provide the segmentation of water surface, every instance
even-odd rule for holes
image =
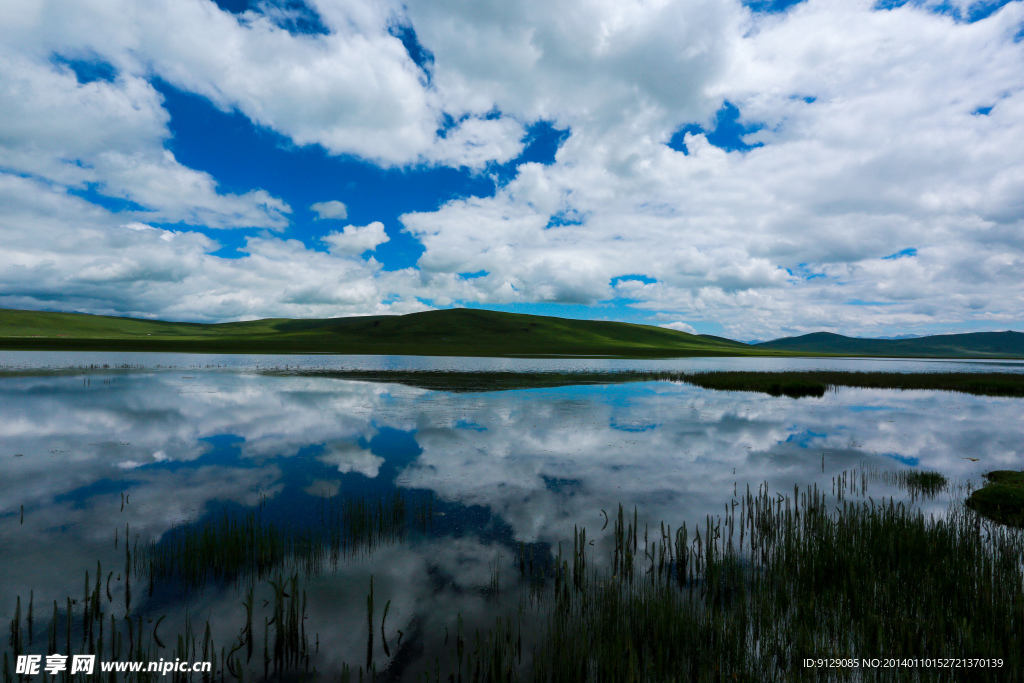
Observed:
[[[894,369],[901,371],[1021,370],[1021,364],[982,362],[722,358],[657,361],[371,357],[249,357],[163,354],[4,353],[0,365],[16,370],[95,366],[99,369],[0,376],[0,613],[10,620],[18,594],[45,606],[81,595],[84,571],[115,571],[109,610],[121,618],[125,608],[124,536],[157,542],[183,523],[263,505],[268,520],[313,524],[319,497],[402,492],[436,499],[433,531],[340,563],[336,570],[304,579],[310,595],[309,631],[319,638],[319,670],[366,661],[366,595],[372,573],[378,605],[391,601],[385,632],[393,647],[401,629],[404,643],[386,658],[378,643],[373,660],[396,677],[413,676],[426,657],[445,650],[444,641],[458,614],[469,624],[488,625],[505,605],[490,590],[495,583],[512,594],[518,582],[516,558],[522,543],[540,559],[571,540],[575,526],[587,526],[597,556],[609,540],[600,532],[606,512],[636,508],[640,522],[694,523],[721,513],[746,486],[784,492],[813,484],[830,491],[835,476],[854,467],[864,472],[937,469],[956,482],[977,484],[983,471],[1022,468],[1022,400],[927,391],[900,391],[841,388],[820,398],[776,398],[753,393],[709,391],[685,384],[653,382],[463,393],[424,390],[398,384],[262,374],[258,368],[282,365],[358,369],[556,370],[633,369]],[[238,626],[241,594],[238,585],[214,585],[200,591],[134,589],[130,612],[153,617],[168,613],[167,634],[188,614],[200,614],[227,640]],[[874,498],[907,494],[874,476],[867,492]],[[949,496],[917,503],[943,515]],[[144,366],[135,370],[102,369],[103,364]]]

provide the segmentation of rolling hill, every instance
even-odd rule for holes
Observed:
[[[0,349],[52,350],[169,351],[225,353],[314,353],[464,356],[595,356],[653,357],[714,356],[788,356],[815,355],[945,358],[1024,358],[1024,334],[1017,332],[986,332],[897,339],[865,339],[820,332],[750,345],[711,335],[696,335],[659,327],[617,322],[580,320],[462,308],[430,311],[397,316],[373,316],[321,319],[275,319],[213,324],[176,322],[84,314],[0,309]]]
[[[1024,358],[1024,333],[1007,331],[952,334],[900,339],[864,339],[823,332],[779,339],[752,345],[753,348],[804,354],[831,354],[851,356],[913,357],[926,358]]]
[[[374,316],[311,320],[295,319],[274,319],[218,324],[184,323],[79,314],[0,309],[0,349],[16,349],[282,353],[320,353],[488,356],[611,356],[656,357],[723,355],[790,355],[785,352],[761,350],[730,340],[695,335],[658,327],[616,322],[578,320],[471,309],[450,309],[395,316]]]

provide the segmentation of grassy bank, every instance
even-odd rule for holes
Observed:
[[[986,485],[971,494],[965,504],[985,516],[1000,523],[1024,528],[1024,472],[1001,470],[986,473]]]

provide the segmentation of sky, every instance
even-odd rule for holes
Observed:
[[[752,341],[825,330],[859,337],[1021,329],[1024,316],[1024,0],[802,0],[8,0],[0,22],[0,307],[209,322],[256,319],[396,314],[460,306],[577,318],[621,320]]]

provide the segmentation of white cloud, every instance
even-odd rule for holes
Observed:
[[[450,131],[432,147],[427,156],[435,163],[452,166],[463,166],[473,169],[481,169],[491,162],[504,163],[515,158],[521,153],[524,146],[523,141],[526,133],[522,125],[514,120],[505,117],[497,119],[468,118]]]
[[[336,200],[332,200],[325,202],[318,202],[311,205],[310,209],[318,214],[318,219],[344,219],[348,216],[346,204]]]
[[[329,448],[321,455],[317,459],[331,466],[336,466],[339,472],[344,473],[357,472],[369,478],[375,478],[379,473],[380,466],[386,462],[383,458],[353,444],[339,443]]]
[[[342,232],[333,231],[321,239],[327,243],[332,254],[338,254],[359,255],[366,251],[373,250],[381,244],[389,241],[382,222],[377,221],[361,227],[352,225],[346,226]]]
[[[619,299],[669,320],[722,322],[727,333],[745,339],[826,327],[852,333],[899,333],[931,326],[1001,325],[1024,316],[1024,286],[1015,274],[1024,260],[1024,69],[1024,42],[1015,39],[1024,20],[1024,2],[1017,0],[973,24],[913,4],[878,12],[871,0],[807,0],[778,15],[754,15],[739,3],[713,0],[524,0],[514,3],[319,0],[314,6],[330,33],[298,36],[276,26],[272,12],[230,15],[208,0],[100,1],[36,0],[0,27],[0,160],[5,188],[39,188],[3,207],[7,301],[49,301],[61,282],[68,300],[99,308],[217,317],[341,310],[363,313],[416,308],[418,295],[436,302],[597,302]],[[332,154],[354,154],[386,166],[446,165],[479,171],[522,153],[526,128],[541,118],[570,131],[553,165],[525,164],[491,197],[464,196],[401,218],[406,230],[426,247],[417,271],[389,272],[358,256],[388,239],[379,222],[329,234],[329,254],[265,235],[251,238],[242,259],[214,259],[216,244],[196,233],[123,230],[128,222],[281,229],[287,225],[288,204],[257,188],[241,194],[222,193],[212,175],[184,166],[167,150],[169,117],[150,81],[154,76],[238,112],[301,145],[318,144]],[[744,124],[761,126],[743,139],[764,145],[747,152],[725,152],[699,132],[686,135],[687,156],[665,145],[683,123],[713,127],[715,113],[726,99],[739,109]],[[117,74],[110,80],[81,84],[53,55],[109,62]],[[389,27],[408,22],[433,58],[428,74],[415,65]],[[117,216],[62,194],[69,190],[127,200],[138,206]],[[909,247],[917,256],[882,260]],[[439,137],[441,121],[457,122]]]
[[[248,238],[240,258],[224,258],[212,255],[220,245],[198,232],[164,230],[136,222],[124,223],[122,214],[115,214],[39,181],[0,173],[0,288],[0,306],[33,308],[59,306],[84,312],[209,321],[266,317],[336,317],[345,315],[403,313],[426,309],[416,298],[421,282],[413,271],[382,272],[377,261],[311,250],[297,240],[285,240],[267,235]],[[370,235],[360,239],[372,238],[377,229],[370,225]]]
[[[94,189],[99,195],[126,200],[138,206],[137,214],[144,220],[207,226],[212,228],[255,227],[282,229],[287,223],[288,204],[259,189],[242,195],[218,193],[216,180],[208,174],[182,166],[163,145],[170,134],[167,128],[169,117],[156,90],[142,77],[123,75],[111,82],[101,80],[80,84],[69,68],[9,54],[0,46],[0,96],[6,104],[0,112],[0,168],[37,177],[77,190]]]
[[[854,333],[1020,318],[1024,311],[1024,286],[1008,272],[1024,260],[1023,164],[1015,150],[1024,148],[1024,44],[1013,41],[1024,14],[1024,3],[1014,2],[976,24],[962,24],[908,5],[896,11],[874,11],[870,4],[809,0],[782,15],[722,24],[723,35],[706,38],[723,52],[723,70],[690,95],[695,119],[703,92],[735,103],[746,119],[764,126],[746,141],[765,145],[742,154],[713,147],[703,134],[687,135],[688,157],[662,145],[672,131],[671,107],[637,82],[631,110],[620,105],[618,116],[598,117],[600,100],[580,95],[561,104],[558,118],[573,127],[553,166],[524,165],[516,179],[490,199],[468,198],[447,203],[436,212],[403,215],[403,223],[427,248],[419,264],[428,272],[489,272],[470,282],[479,301],[559,301],[593,303],[620,295],[653,312],[723,323],[727,332],[741,338],[830,328]],[[451,40],[434,49],[439,73],[448,65],[478,86],[486,76],[497,80],[489,95],[498,102],[513,102],[529,88],[539,88],[559,67],[548,65],[537,81],[500,76],[501,60],[474,65]],[[635,25],[645,12],[668,11],[665,4],[623,9],[621,23],[612,22],[613,10],[593,3],[594,22],[614,37],[612,26]],[[549,58],[550,46],[513,28],[494,54],[521,39],[523,55],[534,49],[533,67]],[[464,33],[493,16],[450,19],[414,3],[413,11],[440,23],[421,34],[456,26]],[[483,37],[502,38],[482,27],[462,44],[483,45]],[[550,225],[548,219],[563,213],[583,218],[578,224]],[[612,288],[611,279],[640,273],[657,282],[624,281]],[[911,246],[919,255],[896,261],[881,258]],[[595,45],[586,34],[575,43]],[[746,36],[730,32],[742,23]],[[541,102],[535,91],[523,101]],[[648,68],[664,74],[661,63]]]

